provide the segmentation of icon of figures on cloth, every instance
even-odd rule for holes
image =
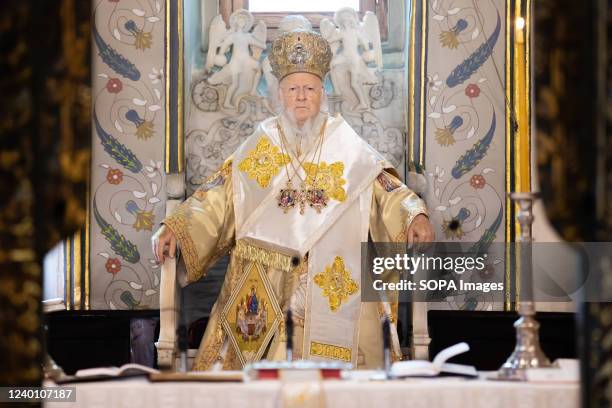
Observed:
[[[253,285],[249,294],[244,297],[236,307],[236,330],[239,335],[241,335],[244,341],[253,341],[258,339],[267,329],[267,306],[265,300],[259,301],[255,287]]]
[[[278,93],[279,80],[273,75],[271,65],[267,55],[262,62],[262,69],[267,85],[267,90],[268,94],[267,96],[271,109],[275,111],[279,108]],[[312,26],[309,20],[305,17],[301,15],[288,15],[283,18],[279,24],[278,31],[279,35],[283,33],[291,31],[295,29],[312,30]]]
[[[248,313],[253,314],[257,314],[258,310],[258,301],[256,292],[254,286],[251,287],[251,292],[248,297],[247,305]]]
[[[297,194],[296,190],[292,188],[288,185],[285,189],[281,189],[280,193],[278,197],[278,206],[282,209],[285,214],[292,208],[296,205]]]
[[[356,102],[352,105],[352,110],[364,110],[368,108],[368,98],[364,85],[378,83],[376,71],[382,67],[382,52],[378,19],[374,13],[367,11],[361,23],[356,11],[348,6],[340,9],[335,13],[333,22],[328,19],[322,19],[320,25],[322,35],[327,39],[331,46],[333,54],[330,72],[335,94]],[[367,65],[373,64],[374,68]]]
[[[262,50],[266,48],[266,24],[260,20],[251,33],[254,21],[252,14],[246,10],[240,9],[231,14],[229,19],[230,29],[226,30],[226,25],[221,16],[217,15],[211,23],[209,39],[210,38],[205,69],[211,73],[214,66],[222,68],[211,74],[207,81],[212,85],[224,84],[228,86],[223,105],[225,109],[233,109],[239,96],[249,94],[255,96],[257,87],[261,76],[261,66],[259,60]],[[226,55],[231,49],[231,54],[229,61]]]
[[[320,213],[321,209],[327,206],[328,199],[324,189],[320,189],[314,188],[308,190],[308,204],[318,212],[316,213]]]
[[[236,307],[237,308],[236,315],[236,328],[238,334],[248,334],[248,327],[246,319],[246,312],[247,308],[243,299]]]

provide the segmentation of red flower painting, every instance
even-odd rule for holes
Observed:
[[[106,263],[105,265],[107,272],[112,274],[115,275],[121,270],[121,264],[118,258],[109,258]]]
[[[116,78],[113,78],[109,79],[106,85],[106,88],[109,93],[113,93],[115,94],[119,93],[122,89],[123,85],[120,79]]]
[[[116,185],[120,184],[123,180],[123,173],[118,169],[111,169],[113,168],[109,169],[106,177],[107,181],[111,184]]]
[[[481,90],[477,84],[470,84],[466,87],[465,92],[466,96],[467,96],[471,98],[475,98],[479,96]]]

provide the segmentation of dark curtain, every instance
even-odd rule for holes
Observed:
[[[534,5],[536,31],[535,35],[536,125],[537,129],[538,169],[548,217],[566,241],[610,241],[612,237],[612,137],[612,66],[608,60],[612,50],[610,39],[612,17],[608,0],[573,1],[569,0],[535,0]],[[612,402],[612,375],[610,369],[612,361],[612,303],[584,303],[579,306],[577,325],[578,340],[581,363],[581,391],[583,407],[609,407]],[[612,275],[612,265],[594,265],[602,279],[602,288],[611,288],[609,280]]]
[[[612,111],[610,100],[612,89],[609,82],[611,68],[606,57],[606,47],[609,56],[607,0],[534,0],[535,44],[534,56],[535,102],[537,161],[541,189],[548,218],[564,239],[571,241],[609,241],[612,237],[612,207],[609,202],[612,197],[612,138],[609,137]]]
[[[40,320],[42,285],[42,257],[52,246],[84,224],[86,193],[89,173],[90,137],[90,0],[39,1],[7,0],[3,5],[0,17],[0,94],[0,194],[2,198],[0,210],[0,356],[0,385],[30,385],[39,383],[42,375],[40,363],[42,354]]]

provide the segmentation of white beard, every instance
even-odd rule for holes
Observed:
[[[280,119],[282,128],[290,148],[294,152],[299,152],[302,157],[304,153],[312,153],[312,150],[318,140],[319,133],[324,120],[327,119],[327,114],[320,112],[313,118],[306,120],[301,128],[298,125],[290,113],[283,109],[280,115]]]

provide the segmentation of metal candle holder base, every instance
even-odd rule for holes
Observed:
[[[550,361],[541,349],[539,341],[539,324],[535,318],[531,315],[523,315],[521,312],[521,317],[513,324],[516,329],[516,345],[514,351],[507,360],[497,372],[497,379],[504,380],[525,380],[525,374],[524,370],[528,368],[542,368],[551,366]]]
[[[59,381],[63,380],[67,378],[67,376],[61,367],[58,365],[56,363],[50,355],[47,347],[48,327],[46,323],[43,323],[42,327],[43,335],[42,339],[43,351],[44,352],[42,364],[45,379],[50,379],[54,381]]]
[[[551,363],[540,347],[539,336],[539,324],[535,318],[535,305],[533,299],[532,278],[529,274],[528,285],[521,285],[523,301],[518,304],[518,310],[520,317],[514,324],[516,331],[516,345],[514,351],[498,371],[496,379],[505,380],[525,380],[525,368],[537,368],[550,367]],[[511,193],[510,198],[518,204],[520,209],[517,216],[521,229],[520,242],[529,244],[532,240],[533,202],[540,197],[538,193],[526,192],[524,193]],[[522,265],[523,274],[528,267],[531,272],[531,256],[529,255]]]
[[[60,381],[68,377],[67,376],[61,367],[56,364],[56,363],[48,353],[45,353],[43,360],[43,367],[44,375],[45,379],[50,379],[54,381]]]

